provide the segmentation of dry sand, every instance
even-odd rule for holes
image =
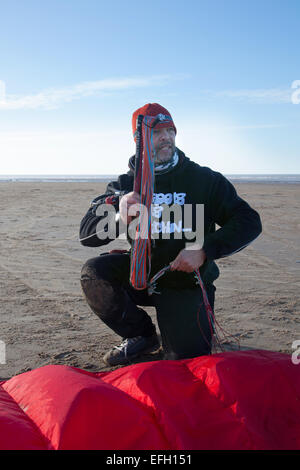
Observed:
[[[78,240],[79,223],[86,212],[92,199],[103,192],[105,183],[35,183],[13,182],[0,184],[0,205],[1,209],[0,230],[1,237],[0,276],[1,295],[0,316],[1,320],[0,339],[6,343],[6,364],[0,364],[0,377],[4,378],[48,364],[65,364],[93,371],[109,370],[101,361],[102,354],[120,338],[105,326],[89,309],[82,295],[79,279],[81,267],[87,259],[96,256],[108,248],[89,248],[81,246]],[[291,354],[293,341],[300,340],[300,245],[299,241],[300,185],[281,184],[241,183],[235,185],[239,193],[260,213],[263,224],[263,234],[246,249],[230,257],[218,261],[221,274],[215,284],[217,288],[215,308],[216,317],[223,328],[240,342],[240,349],[263,349],[285,352]],[[108,249],[127,247],[127,240],[117,240],[110,244]],[[223,347],[227,349],[237,348],[232,337]],[[146,355],[142,360],[160,359],[161,354]],[[154,320],[155,309],[147,308]]]

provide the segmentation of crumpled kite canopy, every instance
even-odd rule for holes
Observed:
[[[229,352],[180,361],[160,361],[137,364],[104,373],[92,373],[68,366],[50,365],[16,376],[0,385],[0,449],[77,449],[134,450],[253,449],[300,449],[300,365],[294,365],[288,355],[266,351],[242,352]]]

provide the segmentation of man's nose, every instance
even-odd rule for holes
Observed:
[[[160,140],[165,140],[169,138],[168,132],[167,129],[163,129],[165,128],[161,129],[160,136]]]

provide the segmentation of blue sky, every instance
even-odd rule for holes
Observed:
[[[300,173],[300,102],[300,50],[300,1],[257,0],[173,1],[154,0],[150,2],[86,0],[12,0],[8,2],[0,1],[0,134],[1,174],[116,174],[126,171],[128,158],[135,152],[131,131],[131,116],[134,110],[148,102],[159,102],[171,112],[178,131],[176,143],[192,160],[226,174],[239,173]]]

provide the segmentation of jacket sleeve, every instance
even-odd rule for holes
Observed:
[[[115,238],[109,238],[105,229],[105,227],[99,232],[97,228],[99,222],[104,219],[107,215],[97,215],[97,209],[102,205],[108,203],[106,198],[111,198],[109,204],[113,204],[116,215],[119,210],[119,198],[128,191],[121,191],[119,181],[115,181],[109,183],[104,194],[94,199],[91,203],[90,207],[80,223],[79,238],[80,243],[84,246],[94,247],[103,246],[111,242]],[[119,223],[116,219],[116,237],[119,237]],[[112,213],[111,216],[115,216]]]
[[[204,240],[203,248],[209,261],[231,255],[243,249],[259,236],[262,231],[262,226],[259,214],[253,209],[252,209],[248,203],[238,196],[234,187],[222,174],[213,171],[214,177],[207,206],[208,205],[209,218],[213,224],[216,223],[221,227],[214,232],[207,235]]]

